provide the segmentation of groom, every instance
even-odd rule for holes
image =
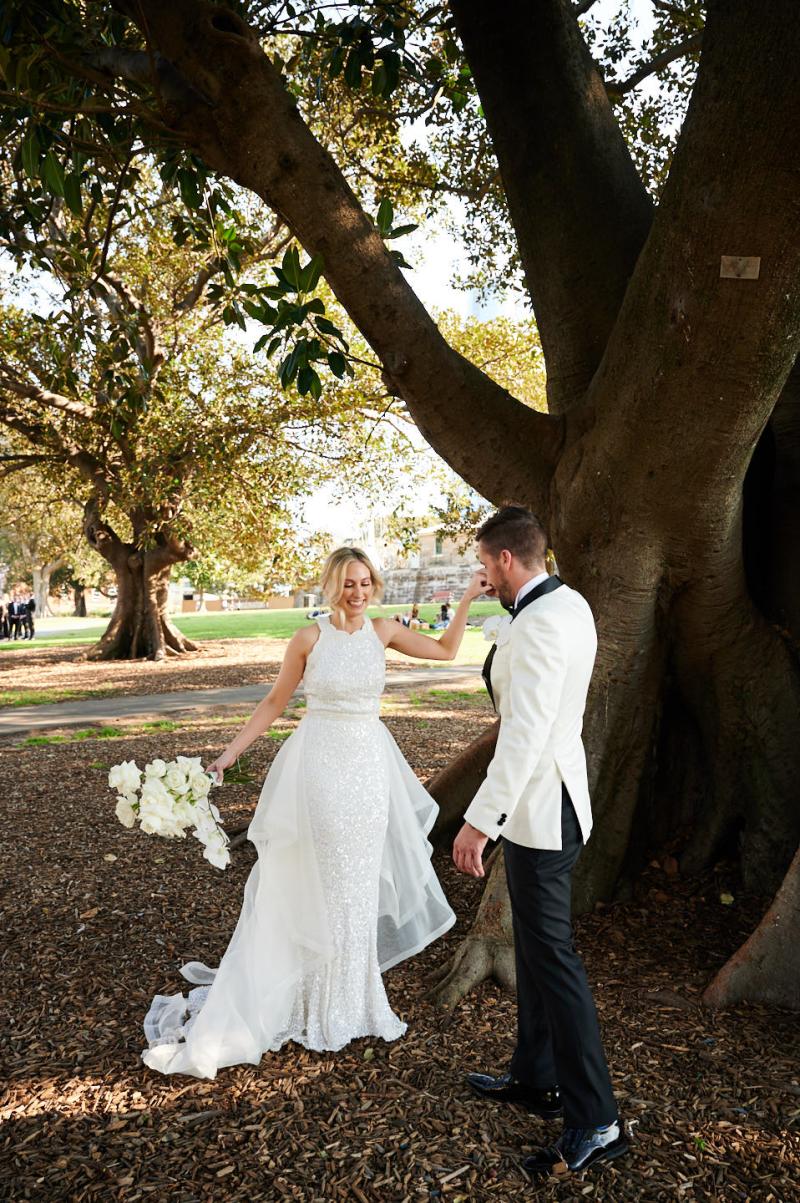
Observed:
[[[585,756],[581,738],[582,719],[598,642],[590,608],[582,596],[545,571],[546,533],[537,518],[524,508],[506,505],[478,530],[478,547],[490,590],[511,613],[511,621],[502,626],[484,667],[484,678],[501,720],[496,749],[486,777],[465,814],[465,823],[454,843],[453,856],[459,871],[483,877],[482,854],[488,839],[502,838],[513,920],[518,1004],[517,1045],[508,1072],[498,1077],[472,1072],[466,1080],[483,1098],[521,1104],[548,1120],[564,1114],[565,1128],[555,1144],[526,1159],[524,1168],[538,1174],[573,1172],[626,1153],[628,1145],[613,1094],[595,1009],[582,963],[574,948],[571,925],[571,872],[592,825]]]

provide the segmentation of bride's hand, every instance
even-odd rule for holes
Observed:
[[[488,588],[488,582],[485,568],[481,567],[474,572],[467,586],[464,597],[470,600],[474,600],[487,592]]]
[[[224,770],[231,767],[236,761],[236,757],[232,755],[226,750],[211,764],[205,770],[208,774],[213,775],[221,784],[224,774]]]

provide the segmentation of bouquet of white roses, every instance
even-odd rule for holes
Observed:
[[[155,759],[141,770],[134,761],[125,761],[111,768],[108,779],[109,787],[118,793],[116,816],[125,827],[132,828],[138,819],[141,831],[171,838],[185,838],[187,828],[194,827],[193,835],[204,845],[204,858],[216,867],[224,869],[230,861],[229,840],[222,826],[218,809],[209,800],[209,794],[215,782],[203,769],[201,759],[178,756],[174,761]]]

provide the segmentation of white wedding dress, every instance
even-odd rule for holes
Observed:
[[[159,1072],[214,1078],[219,1068],[240,1063],[258,1064],[262,1054],[292,1040],[313,1050],[337,1050],[358,1036],[398,1039],[407,1028],[389,1006],[380,973],[424,948],[456,922],[430,862],[431,847],[426,837],[438,807],[411,770],[378,715],[385,677],[385,648],[366,614],[362,628],[352,635],[334,628],[326,617],[317,620],[321,631],[304,670],[307,712],[270,767],[248,835],[259,855],[245,886],[242,911],[218,970],[192,961],[180,973],[195,986],[188,995],[156,996],[143,1023],[149,1044],[141,1058]]]

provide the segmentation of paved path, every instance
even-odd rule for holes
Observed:
[[[189,710],[204,711],[227,707],[251,707],[265,696],[266,684],[203,690],[186,690],[147,695],[127,695],[103,698],[95,698],[38,706],[0,708],[0,738],[17,737],[56,728],[99,724],[121,718],[157,718]],[[413,689],[421,687],[463,687],[481,684],[480,669],[474,666],[451,665],[445,668],[429,668],[388,671],[386,689]],[[301,689],[293,696],[302,696]]]

